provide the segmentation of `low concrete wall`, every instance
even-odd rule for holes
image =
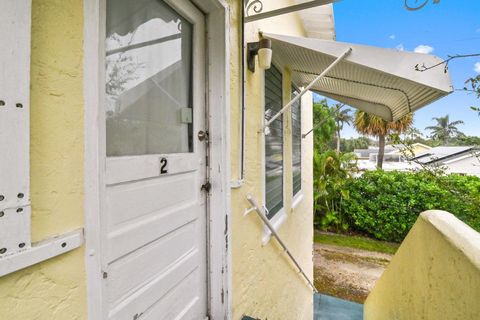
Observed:
[[[383,319],[398,320],[422,319],[426,320],[436,319],[480,319],[480,234],[472,229],[448,212],[438,211],[428,211],[423,213],[405,239],[397,253],[369,296],[365,304],[364,319],[369,320]]]

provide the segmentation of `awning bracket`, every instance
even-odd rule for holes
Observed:
[[[318,291],[314,284],[306,274],[301,266],[289,250],[276,231],[268,219],[265,213],[267,211],[265,207],[261,210],[257,202],[251,194],[247,194],[247,199],[252,206],[251,208],[247,209],[245,215],[251,212],[256,212],[257,214],[267,227],[273,236],[281,246],[283,250],[287,255],[299,271],[299,275],[300,273],[312,289],[314,293],[318,293]]]
[[[352,48],[348,48],[343,54],[338,57],[319,75],[306,87],[295,97],[280,110],[280,111],[267,121],[259,132],[265,133],[265,129],[271,125],[274,121],[290,108],[307,92],[322,78],[326,76],[334,67],[348,56],[352,52]]]
[[[265,12],[263,12],[263,4],[261,0],[245,0],[244,13],[244,23],[247,23],[260,20],[294,12],[311,8],[325,5],[335,3],[341,0],[314,0],[307,2],[286,7]],[[250,16],[249,13],[250,9],[254,11],[256,14]]]
[[[311,133],[316,129],[322,125],[326,122],[325,119],[322,119],[319,123],[315,124],[307,133],[303,134],[302,135],[302,139],[304,139]]]

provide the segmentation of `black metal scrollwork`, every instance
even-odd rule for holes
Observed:
[[[415,0],[415,3],[411,3],[414,1],[412,0],[405,0],[405,8],[410,11],[414,11],[419,10],[426,6],[429,2],[429,0],[421,0],[423,1],[419,3],[419,0]],[[440,3],[440,0],[433,0],[433,4],[437,4]]]
[[[251,10],[253,10],[253,12],[257,14],[262,12],[263,10],[263,4],[261,0],[245,0],[245,16],[250,16]]]

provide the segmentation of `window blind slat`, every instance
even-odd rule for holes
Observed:
[[[269,134],[265,136],[265,192],[266,206],[269,211],[268,218],[272,218],[283,206],[283,121],[281,116],[269,126]],[[265,119],[269,121],[282,107],[283,98],[282,97],[282,76],[279,70],[273,67],[265,71]]]
[[[292,172],[293,179],[292,183],[293,195],[294,196],[301,191],[301,144],[302,140],[301,133],[301,98],[293,105],[291,113],[292,117]],[[292,99],[299,94],[299,91],[292,85]]]

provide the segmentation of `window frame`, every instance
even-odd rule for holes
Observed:
[[[185,51],[184,48],[184,41],[188,40],[188,59],[181,68],[188,69],[188,80],[187,78],[182,89],[187,91],[187,97],[183,103],[184,108],[176,108],[172,113],[178,113],[183,109],[188,109],[191,115],[191,119],[190,123],[179,122],[175,124],[175,129],[181,128],[181,132],[186,128],[186,135],[178,141],[181,146],[179,150],[162,150],[157,146],[157,150],[150,151],[151,145],[148,144],[142,152],[133,151],[121,152],[118,147],[114,148],[115,139],[114,134],[122,134],[118,131],[109,130],[109,118],[105,115],[106,125],[106,143],[107,159],[120,159],[141,157],[148,158],[158,158],[158,156],[173,157],[187,156],[197,152],[198,145],[195,133],[207,127],[202,123],[197,129],[194,125],[199,117],[203,118],[195,109],[195,102],[194,102],[196,90],[200,92],[205,91],[194,87],[193,84],[198,72],[202,73],[196,65],[195,61],[196,45],[198,44],[194,36],[195,22],[184,14],[180,8],[168,0],[160,1],[160,5],[171,14],[178,15],[181,24],[185,24],[186,27],[190,28],[190,32],[185,36],[184,32],[180,29],[180,35],[181,43],[180,54],[181,58],[178,62],[183,63]],[[121,45],[117,48],[108,49],[107,45],[109,37],[106,34],[105,47],[105,63],[107,63],[109,55],[114,55],[119,53],[124,54],[130,52],[132,58],[137,61],[139,53],[135,50],[148,48],[150,50],[158,44],[151,44],[150,42],[170,37],[173,35],[168,34],[159,38],[151,39],[138,43]],[[118,94],[117,97],[128,92],[136,87],[145,86],[147,82],[158,74],[166,72],[172,66],[167,66],[162,69],[156,70],[154,76],[139,75],[135,80],[145,78],[130,88]],[[139,122],[146,122],[140,128],[146,130],[145,141],[149,141],[152,134],[149,130],[150,124],[158,123],[158,119],[154,119]],[[147,60],[138,62],[145,65],[157,59],[154,55],[148,54]],[[164,91],[168,96],[175,96],[175,92],[170,92],[168,88],[160,86],[161,90],[154,90],[158,92]],[[121,142],[126,148],[130,147],[132,141],[126,144],[124,138]],[[134,130],[127,129],[128,136],[133,136]],[[117,154],[109,154],[109,151],[117,149]],[[161,130],[165,130],[168,126],[162,123]],[[176,70],[168,72],[168,76],[175,74]],[[167,110],[171,112],[173,111],[166,109],[162,110],[163,116]],[[142,94],[140,99],[148,96],[146,94]],[[158,82],[162,83],[164,81],[163,77]],[[120,120],[130,120],[122,117]],[[140,47],[134,47],[137,45],[144,45]],[[165,132],[158,133],[163,136]],[[108,69],[105,75],[107,79]],[[134,145],[144,142],[140,141]],[[135,113],[139,114],[138,109]],[[151,71],[152,69],[144,68]],[[105,18],[107,22],[109,18]]]
[[[282,204],[283,204],[282,208],[273,215],[269,220],[274,229],[277,230],[284,223],[288,216],[285,207],[286,182],[285,167],[285,137],[286,139],[285,131],[285,115],[281,114],[282,124]],[[262,133],[262,162],[262,177],[263,185],[262,189],[263,193],[263,206],[266,210],[267,189],[266,191],[266,135]],[[262,99],[262,120],[261,124],[263,128],[265,123],[266,91],[266,74],[267,70],[265,70],[262,79],[263,83],[262,84],[263,95]],[[286,98],[284,92],[286,81],[283,69],[276,66],[272,62],[272,67],[278,70],[282,77],[282,86],[281,90],[282,104],[282,108]],[[264,226],[262,238],[262,244],[265,245],[269,242],[272,234],[268,227]]]
[[[292,138],[291,142],[292,170],[292,203],[291,207],[293,211],[301,202],[304,196],[303,195],[303,148],[302,128],[303,122],[303,114],[302,110],[303,102],[303,97],[301,97],[299,101],[300,119],[299,125],[300,127],[300,173],[301,171],[300,180],[300,188],[295,194],[294,189],[294,178],[293,174],[294,170],[293,171],[294,166],[293,159],[294,155],[293,144],[294,137],[293,126],[293,105],[291,111],[291,123],[292,133],[291,138]],[[291,98],[293,98],[293,92],[297,91],[299,95],[302,90],[296,85],[292,81],[291,86]]]

